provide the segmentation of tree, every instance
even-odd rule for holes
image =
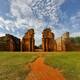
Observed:
[[[78,45],[80,45],[80,37],[71,37],[71,41],[74,43]]]

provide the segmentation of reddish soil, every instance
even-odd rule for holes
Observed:
[[[66,80],[64,78],[58,70],[51,67],[45,64],[44,63],[44,58],[41,57],[39,58],[34,62],[31,64],[31,71],[26,78],[26,80]]]

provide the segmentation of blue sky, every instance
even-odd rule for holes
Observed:
[[[78,11],[80,11],[80,0],[66,0],[62,6],[61,7],[61,8],[64,13],[65,11],[68,16],[76,15],[74,14]]]
[[[0,0],[0,36],[1,36],[7,33],[14,35],[21,38],[28,29],[33,28],[34,28],[35,32],[36,45],[37,44],[38,46],[41,42],[41,34],[44,28],[50,27],[55,34],[57,38],[58,37],[61,36],[65,31],[69,31],[72,37],[73,36],[80,36],[80,0]]]

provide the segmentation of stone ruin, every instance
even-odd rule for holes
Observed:
[[[22,39],[21,43],[20,41],[21,40],[9,34],[6,34],[6,36],[0,37],[0,51],[30,51],[28,52],[39,51],[47,52],[50,51],[48,52],[59,51],[71,51],[75,50],[76,51],[80,51],[80,47],[78,47],[76,48],[74,43],[72,43],[69,35],[69,32],[65,32],[62,36],[56,39],[55,40],[55,35],[54,34],[51,30],[50,28],[47,28],[43,30],[42,35],[42,48],[38,48],[38,50],[35,46],[34,31],[34,29],[30,29],[27,31]]]
[[[20,51],[20,39],[17,38],[9,34],[4,35],[6,36],[0,37],[0,51]]]
[[[61,38],[55,39],[54,33],[50,31],[52,30],[49,28],[48,28],[46,29],[42,32],[42,45],[43,51],[71,51],[71,41],[69,36],[69,32],[64,33],[63,36],[59,37]]]
[[[56,42],[54,38],[54,33],[52,33],[50,28],[46,28],[48,29],[43,30],[42,35],[42,47],[43,51],[55,51],[56,49]]]
[[[34,35],[34,29],[29,29],[25,34],[25,35],[22,40],[22,51],[34,51],[35,49],[34,48],[35,44]]]
[[[72,50],[71,45],[72,47],[72,43],[70,39],[69,32],[67,32],[63,34],[60,38],[56,39],[57,49],[57,51],[71,51]]]

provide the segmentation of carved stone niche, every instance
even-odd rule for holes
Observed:
[[[34,51],[35,49],[34,50],[35,46],[34,48],[35,44],[34,35],[34,29],[29,29],[25,34],[22,40],[22,50],[25,51]]]

